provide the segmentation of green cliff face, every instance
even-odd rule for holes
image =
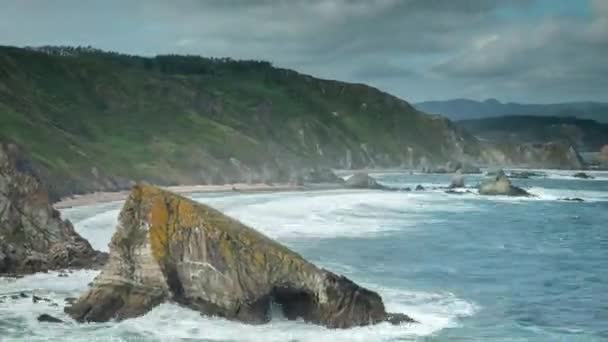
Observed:
[[[285,181],[303,167],[320,166],[346,168],[405,166],[416,166],[422,158],[439,163],[455,159],[475,159],[480,153],[476,140],[456,127],[448,120],[419,112],[406,102],[369,86],[318,79],[289,70],[275,68],[264,62],[209,59],[187,56],[135,57],[82,49],[50,48],[38,51],[0,46],[0,135],[24,147],[49,183],[55,196],[98,190],[111,190],[128,187],[133,181],[144,180],[158,184],[219,183],[238,181]]]

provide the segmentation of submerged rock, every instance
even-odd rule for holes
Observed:
[[[527,196],[531,196],[528,192],[518,187],[512,185],[509,179],[501,169],[496,176],[492,179],[481,184],[479,188],[479,195],[493,195],[516,196],[524,197]]]
[[[363,172],[358,172],[353,175],[346,180],[344,184],[345,187],[355,189],[386,189],[386,187],[378,183],[374,178]]]
[[[415,191],[424,191],[425,189],[422,185],[418,185],[415,187]]]
[[[585,201],[581,198],[575,197],[573,198],[568,197],[560,199],[564,201],[580,202],[584,202]]]
[[[98,266],[103,262],[105,254],[94,250],[88,242],[76,233],[70,221],[60,219],[60,213],[51,206],[47,189],[41,184],[34,169],[17,146],[0,142],[0,275],[4,274],[15,275],[73,267],[85,268]]]
[[[345,328],[389,321],[393,323],[410,322],[411,318],[404,315],[391,315],[386,312],[381,297],[376,293],[361,287],[346,278],[317,267],[282,245],[212,208],[166,191],[151,186],[139,185],[134,187],[121,212],[117,229],[111,241],[109,260],[88,291],[72,305],[65,308],[66,313],[81,322],[92,321],[97,322],[141,316],[160,303],[171,300],[204,314],[250,323],[264,323],[270,320],[271,303],[279,303],[287,319],[301,318],[306,321],[334,328]]]
[[[47,314],[42,314],[38,316],[37,319],[39,322],[58,323],[63,323],[63,321],[62,320]]]
[[[584,172],[578,172],[573,175],[573,177],[583,179],[594,179],[594,177]]]

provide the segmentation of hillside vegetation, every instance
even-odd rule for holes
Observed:
[[[603,146],[608,144],[608,124],[598,122],[591,120],[568,117],[515,116],[506,116],[502,117],[459,121],[458,124],[479,138],[485,141],[492,141],[504,143],[543,143],[551,141],[559,141],[573,146],[582,152],[598,152]]]
[[[446,119],[421,113],[406,102],[369,86],[318,79],[289,70],[276,68],[266,62],[203,58],[192,56],[159,56],[152,58],[129,56],[83,48],[52,48],[26,49],[0,46],[0,137],[17,143],[27,151],[36,166],[51,185],[54,196],[99,190],[113,190],[127,187],[132,181],[145,180],[158,184],[201,184],[243,181],[286,181],[302,168],[317,166],[345,168],[415,166],[422,160],[445,162],[449,160],[477,158],[481,153],[477,141]]]

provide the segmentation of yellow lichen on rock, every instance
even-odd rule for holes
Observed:
[[[152,253],[157,261],[161,261],[168,254],[168,250],[170,234],[169,213],[165,202],[161,198],[156,197],[151,205],[149,222],[150,224],[149,231]]]

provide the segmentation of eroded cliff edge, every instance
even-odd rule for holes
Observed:
[[[158,188],[146,185],[136,185],[120,213],[118,226],[110,244],[110,259],[89,290],[81,296],[77,302],[64,310],[78,321],[103,321],[140,316],[162,302],[170,300],[206,314],[249,323],[264,323],[270,320],[271,303],[279,304],[288,319],[302,318],[306,321],[334,328],[346,328],[388,321],[392,323],[413,322],[411,318],[402,314],[387,314],[380,296],[376,293],[361,287],[346,278],[317,267],[275,241],[212,208]]]
[[[32,165],[16,145],[8,143],[0,142],[0,275],[17,275],[64,268],[92,268],[100,266],[105,259],[106,254],[94,250],[89,243],[76,232],[69,221],[61,219],[60,213],[51,206],[47,189],[40,181]]]

